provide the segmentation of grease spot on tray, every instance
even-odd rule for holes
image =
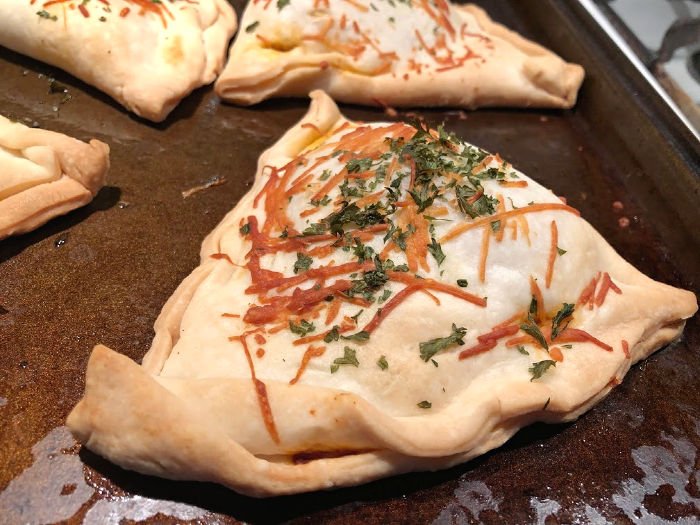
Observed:
[[[530,506],[536,511],[536,519],[535,523],[538,525],[545,525],[548,517],[553,516],[561,509],[561,505],[556,501],[549,499],[539,499],[534,497],[530,499]]]
[[[483,481],[474,481],[460,480],[458,487],[454,492],[455,498],[458,503],[452,503],[445,507],[434,521],[432,525],[447,525],[467,523],[470,521],[464,509],[470,513],[472,518],[478,520],[481,513],[488,510],[498,512],[503,498],[494,498],[493,493]]]
[[[50,523],[71,518],[93,494],[94,490],[86,484],[83,475],[83,465],[76,455],[63,454],[62,451],[76,444],[66,426],[62,426],[53,430],[32,447],[33,464],[10,482],[6,489],[0,494],[0,507],[3,511],[2,519],[6,523]],[[70,492],[64,489],[71,486]]]
[[[115,500],[103,500],[96,502],[86,514],[83,521],[83,525],[118,525],[124,520],[143,521],[160,514],[180,520],[188,521],[202,519],[210,516],[208,511],[189,505],[163,500],[156,500],[138,496],[132,496]]]
[[[82,507],[95,494],[95,489],[86,482],[83,464],[77,454],[79,447],[67,427],[62,426],[54,429],[32,447],[34,463],[11,481],[5,490],[0,493],[0,523],[16,523],[47,524],[69,519],[78,513]],[[203,509],[182,503],[153,499],[135,495],[106,500],[98,500],[85,514],[83,523],[87,525],[120,524],[123,520],[144,521],[159,514],[179,520],[188,521],[209,518],[208,523],[216,523],[211,513]],[[7,400],[0,398],[0,406]]]
[[[644,473],[641,482],[631,478],[621,483],[620,489],[612,498],[615,504],[624,511],[628,518],[634,523],[654,523],[660,525],[685,525],[696,524],[700,515],[700,499],[690,493],[689,486],[700,486],[700,471],[697,467],[697,447],[686,438],[678,438],[662,432],[661,438],[669,446],[641,446],[632,450],[631,454],[637,467]],[[669,491],[672,493],[670,497],[673,503],[695,509],[696,517],[683,517],[676,520],[669,520],[655,514],[648,509],[646,503],[648,497]],[[696,422],[696,427],[700,427],[700,422]],[[697,433],[700,428],[696,428]]]

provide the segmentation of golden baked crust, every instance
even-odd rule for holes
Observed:
[[[89,203],[104,184],[109,165],[109,146],[93,138],[88,144],[62,134],[40,129],[33,129],[0,116],[0,238],[31,231],[53,218]]]
[[[170,478],[214,481],[251,496],[268,496],[352,485],[405,471],[439,469],[463,462],[502,444],[520,428],[534,421],[571,421],[609,393],[633,364],[680,335],[685,321],[698,309],[694,294],[651,280],[625,262],[583,218],[559,198],[500,159],[449,135],[401,124],[347,122],[328,95],[315,91],[308,114],[260,157],[255,185],[202,243],[201,263],[170,297],[155,325],[155,339],[141,366],[102,346],[95,347],[88,366],[85,395],[67,419],[70,429],[85,446],[126,468]]]
[[[142,0],[111,0],[109,7],[99,2],[83,3],[73,10],[61,2],[42,7],[27,0],[4,0],[0,5],[0,45],[63,69],[108,94],[137,115],[156,122],[163,120],[182,98],[198,87],[212,82],[221,70],[226,56],[226,47],[236,28],[236,14],[226,0],[212,0],[161,2],[146,2]]]
[[[231,48],[228,63],[216,83],[216,92],[223,100],[244,105],[279,96],[305,96],[314,89],[323,89],[336,100],[350,103],[397,106],[451,106],[472,108],[486,106],[552,107],[565,108],[573,106],[584,75],[583,67],[565,62],[553,53],[492,21],[483,10],[473,5],[456,6],[446,1],[434,2],[377,2],[370,5],[365,2],[321,2],[310,0],[293,0],[281,9],[271,2],[250,1],[243,16],[240,30]]]

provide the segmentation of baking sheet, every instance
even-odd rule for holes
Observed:
[[[700,322],[692,318],[682,339],[632,369],[623,384],[574,424],[525,428],[503,447],[469,463],[443,472],[404,475],[351,489],[256,501],[214,485],[166,481],[124,471],[86,450],[79,450],[64,426],[65,417],[82,394],[86,363],[93,344],[103,343],[139,361],[150,345],[155,316],[180,281],[198,264],[199,243],[251,185],[258,155],[306,112],[307,100],[273,101],[247,109],[220,104],[209,86],[194,92],[160,125],[152,125],[128,114],[106,96],[55,69],[0,48],[0,113],[83,139],[96,137],[112,145],[110,181],[93,203],[26,235],[0,242],[0,523],[119,523],[123,522],[176,523],[296,522],[301,523],[665,523],[691,523],[700,519],[699,457],[700,435]],[[588,77],[573,111],[510,110],[416,111],[434,125],[444,121],[450,131],[513,162],[516,167],[569,199],[624,257],[653,278],[698,292],[700,257],[698,144],[575,2],[496,0],[478,2],[495,18],[586,67]],[[389,119],[378,110],[341,106],[348,117],[367,120]],[[185,198],[180,193],[217,176],[227,182]],[[49,78],[54,78],[70,95],[49,92]],[[244,2],[232,2],[240,13]]]

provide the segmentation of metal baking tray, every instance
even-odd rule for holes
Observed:
[[[32,233],[0,242],[0,523],[118,523],[122,522],[177,523],[295,522],[300,523],[662,523],[700,519],[698,477],[700,417],[700,322],[693,318],[681,339],[632,369],[623,384],[574,424],[527,427],[501,448],[461,466],[439,472],[404,475],[349,489],[266,500],[252,500],[211,484],[166,481],[125,471],[76,445],[63,426],[66,415],[81,396],[88,356],[93,345],[102,342],[138,361],[149,347],[154,319],[175,287],[197,264],[201,240],[250,187],[258,155],[306,112],[307,100],[272,101],[246,109],[221,104],[208,86],[190,95],[162,125],[152,125],[128,114],[109,98],[58,70],[5,50],[0,50],[0,113],[84,139],[96,137],[112,145],[112,167],[108,183],[91,205],[55,220]],[[512,161],[515,166],[569,199],[627,260],[655,279],[697,291],[700,280],[700,224],[698,164],[700,145],[577,2],[550,0],[479,0],[493,17],[585,67],[587,74],[577,106],[571,111],[513,110],[417,111],[434,125],[444,121],[449,130]],[[342,106],[351,119],[388,119],[380,110]],[[224,177],[227,182],[185,198],[180,193],[213,177]],[[233,2],[240,15],[244,2]]]

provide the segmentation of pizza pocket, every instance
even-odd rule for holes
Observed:
[[[446,468],[500,446],[520,428],[535,421],[572,421],[608,394],[634,363],[678,337],[697,308],[694,294],[651,280],[622,259],[575,209],[501,159],[444,132],[400,123],[362,123],[347,121],[327,94],[315,91],[308,114],[260,158],[255,186],[203,241],[200,264],[169,299],[155,325],[155,339],[141,366],[104,346],[95,347],[88,366],[85,395],[67,419],[70,429],[84,445],[123,467],[168,478],[214,481],[251,496],[270,496],[352,485],[403,472]]]
[[[134,0],[87,1],[3,0],[0,4],[0,45],[60,68],[104,92],[141,117],[157,122],[162,121],[179,102],[193,90],[214,80],[223,66],[227,45],[236,28],[236,14],[226,0],[170,0],[166,1]]]
[[[109,146],[93,138],[88,144],[62,134],[40,129],[33,129],[0,116],[0,239],[33,230],[53,218],[89,203],[104,184],[109,164]]]
[[[584,74],[580,66],[567,63],[548,50],[491,20],[483,10],[473,5],[454,5],[446,0],[402,2],[335,1],[297,0],[276,2],[254,0],[249,3],[242,17],[241,29],[231,48],[228,63],[216,83],[216,92],[224,100],[238,104],[253,104],[271,97],[286,96],[306,96],[312,89],[323,89],[336,100],[350,103],[395,106],[454,106],[458,107],[507,106],[568,108],[574,105]]]

